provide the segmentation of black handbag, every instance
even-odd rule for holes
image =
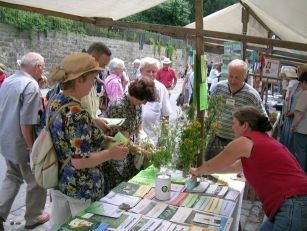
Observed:
[[[181,92],[176,101],[176,105],[179,106],[183,106],[184,102],[184,96]]]

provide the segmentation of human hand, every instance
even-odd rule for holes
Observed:
[[[101,144],[103,148],[106,148],[110,142],[114,142],[115,143],[116,142],[114,138],[110,136],[104,136],[104,138]]]
[[[287,117],[293,117],[294,115],[294,113],[290,112],[288,112],[284,115]]]
[[[40,79],[38,80],[38,84],[41,89],[46,83],[47,85],[47,77],[43,75],[42,75]]]
[[[109,151],[110,151],[111,155],[111,159],[114,160],[121,160],[125,159],[125,158],[129,151],[128,147],[124,147],[119,144],[114,144]]]
[[[192,180],[196,180],[199,175],[199,173],[198,168],[190,168],[189,174],[190,172],[192,179]]]

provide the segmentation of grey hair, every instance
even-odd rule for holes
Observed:
[[[118,58],[114,58],[110,61],[109,66],[108,64],[111,73],[117,68],[125,69],[125,66],[124,61]]]
[[[248,68],[248,67],[247,63],[242,60],[238,59],[235,59],[231,61],[228,65],[228,69],[232,67],[242,67],[244,69],[244,73],[247,74]]]
[[[142,58],[140,63],[140,67],[139,67],[141,71],[145,66],[147,63],[147,65],[151,65],[153,64],[157,66],[158,69],[160,67],[160,63],[157,59],[150,57],[144,57],[146,58]]]
[[[32,67],[36,65],[37,64],[43,64],[44,62],[44,58],[39,54],[35,52],[30,52],[28,53],[22,57],[19,64],[21,65],[19,66],[30,66]]]

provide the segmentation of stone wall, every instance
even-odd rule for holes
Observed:
[[[132,63],[134,59],[149,56],[153,57],[153,46],[145,44],[142,51],[139,50],[139,45],[138,43],[119,40],[92,36],[78,35],[70,33],[68,34],[52,31],[44,33],[39,33],[31,31],[21,31],[12,26],[4,24],[0,24],[0,62],[5,64],[8,68],[10,73],[12,73],[16,67],[16,60],[21,58],[26,53],[30,51],[38,52],[45,58],[46,68],[46,73],[48,73],[51,68],[59,64],[64,56],[74,52],[80,52],[83,48],[87,49],[92,42],[103,42],[112,50],[112,57],[117,57],[123,59],[125,62],[128,75],[132,67]],[[185,59],[182,54],[182,50],[175,50],[173,57],[173,64],[172,64],[178,75],[183,72]],[[217,56],[209,55],[209,60],[218,60]],[[161,54],[165,53],[163,47]],[[163,57],[154,57],[158,59]]]

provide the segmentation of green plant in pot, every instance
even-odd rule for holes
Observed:
[[[180,139],[178,143],[179,147],[179,151],[177,156],[176,167],[184,172],[184,174],[188,174],[190,167],[196,167],[197,163],[197,156],[207,144],[208,138],[216,133],[220,126],[219,118],[223,109],[222,103],[223,97],[217,96],[209,99],[209,109],[207,110],[207,114],[204,120],[204,135],[201,139],[200,133],[201,125],[199,121],[195,117],[195,108],[192,104],[188,110],[188,114],[189,118],[184,123],[181,130]]]
[[[173,153],[174,155],[176,149],[176,145],[179,129],[178,122],[169,123],[169,121],[167,120],[163,120],[161,124],[161,126],[158,132],[159,136],[157,145],[155,149],[154,154],[150,156],[150,161],[153,165],[155,168],[160,170],[161,167],[165,167],[171,165],[169,164],[172,164],[173,157]]]

